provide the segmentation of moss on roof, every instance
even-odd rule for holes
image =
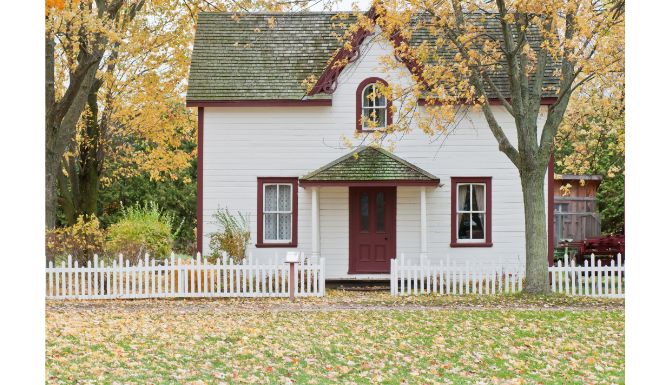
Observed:
[[[324,70],[330,57],[342,46],[337,37],[343,33],[342,24],[355,23],[356,17],[343,19],[335,17],[343,13],[325,12],[283,13],[245,13],[201,12],[198,19],[188,83],[187,101],[236,100],[272,100],[283,99],[298,100],[306,98],[303,81],[311,76],[318,78]],[[501,39],[500,26],[492,16],[485,17],[472,15],[475,23],[484,23],[488,35]],[[506,97],[510,94],[504,64],[502,69],[491,76],[492,80]],[[554,73],[558,63],[548,63],[545,74],[545,88],[557,85],[559,79]],[[435,37],[426,30],[415,31],[410,45],[418,45],[425,41],[434,41]],[[441,53],[445,58],[451,58],[456,53],[445,48]],[[317,94],[309,99],[331,99],[329,94]],[[529,40],[532,46],[539,45],[539,40],[530,33]],[[544,96],[555,96],[555,91],[547,89]]]
[[[354,151],[300,178],[301,181],[384,181],[393,180],[416,181],[430,181],[439,182],[439,178],[383,149],[367,146],[362,146]]]
[[[305,89],[302,85],[303,80],[313,75],[318,77],[325,67],[329,58],[340,46],[335,34],[336,30],[331,19],[336,13],[311,13],[289,14],[256,13],[242,14],[204,12],[199,14],[189,77],[187,100],[256,100],[279,99],[302,99],[305,95]],[[271,29],[269,24],[272,17],[276,25]],[[328,94],[316,98],[330,98]]]

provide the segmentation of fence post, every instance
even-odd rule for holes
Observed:
[[[400,278],[399,287],[399,295],[402,295],[410,293],[411,287],[411,277],[410,270],[408,269],[404,254],[403,252],[399,261],[398,262],[398,269]]]
[[[289,262],[289,293],[290,301],[293,302],[295,301],[295,286],[296,282],[295,269],[295,262]]]
[[[174,252],[172,252],[170,258],[170,265],[169,263],[170,269],[167,271],[169,272],[170,288],[169,292],[172,294],[176,293],[175,292],[175,274],[178,273],[175,262],[175,256]]]
[[[325,257],[321,257],[320,260],[320,264],[319,281],[320,291],[319,296],[324,296],[325,294]]]
[[[48,268],[49,270],[48,277],[49,293],[49,297],[53,297],[54,296],[53,283],[53,274],[54,276],[53,267],[53,260],[51,260],[50,259]]]
[[[590,279],[591,277],[591,294],[592,296],[596,296],[596,288],[595,284],[596,284],[595,276],[596,270],[595,256],[592,252],[591,257],[591,269],[592,273]]]
[[[617,280],[616,289],[616,294],[617,296],[621,294],[622,294],[622,271],[621,257],[622,259],[621,253],[617,253],[616,272],[616,282]]]
[[[395,264],[395,258],[391,259],[391,295],[395,295],[395,287],[396,283],[395,276],[396,271]]]
[[[176,268],[177,274],[177,286],[178,284],[177,292],[180,297],[184,294],[184,272],[181,267],[181,260],[178,260],[177,263],[177,270]]]

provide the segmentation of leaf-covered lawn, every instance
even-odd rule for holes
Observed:
[[[360,303],[361,295],[344,295],[335,293],[329,299],[302,299],[288,311],[281,311],[287,300],[203,300],[48,302],[46,315],[47,383],[148,383],[353,384],[472,384],[541,383],[545,384],[624,383],[624,319],[622,302],[611,302],[613,309],[547,310],[540,307],[530,310],[485,308],[477,311],[477,299],[469,299],[475,304],[472,309],[446,306],[421,309],[402,306],[416,299],[400,299],[390,305],[384,301]],[[341,303],[358,304],[349,310],[342,310]],[[380,295],[366,293],[372,300]]]

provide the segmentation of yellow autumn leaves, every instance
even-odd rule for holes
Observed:
[[[194,29],[193,20],[182,2],[175,0],[147,1],[132,20],[123,22],[101,18],[90,0],[86,0],[87,6],[83,7],[72,1],[47,1],[47,6],[51,11],[47,16],[46,33],[56,37],[55,85],[57,97],[62,97],[68,85],[68,73],[77,62],[76,58],[80,48],[89,44],[93,34],[102,33],[110,42],[96,76],[103,82],[98,92],[99,124],[106,129],[101,138],[102,151],[105,155],[105,169],[100,182],[105,186],[119,179],[145,173],[152,179],[177,178],[181,171],[189,167],[197,152],[192,144],[195,140],[196,118],[193,111],[185,107],[184,100]],[[76,128],[81,132],[86,129],[85,119],[89,113],[85,110]],[[86,136],[77,134],[74,141],[79,145]],[[72,146],[69,156],[76,156],[77,146]]]
[[[51,302],[47,305],[47,383],[92,382],[120,383],[249,384],[266,383],[293,384],[461,384],[566,383],[610,384],[624,381],[624,318],[622,309],[577,311],[549,310],[417,310],[400,300],[394,308],[375,301],[376,293],[365,293],[371,306],[377,306],[376,310],[341,310],[349,304],[350,294],[344,294],[335,299],[301,300],[290,310],[283,300],[191,300],[169,301]],[[321,301],[334,302],[319,311],[299,311],[300,307],[316,306]]]

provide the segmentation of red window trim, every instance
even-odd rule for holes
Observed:
[[[298,177],[257,177],[257,242],[255,246],[258,248],[276,248],[297,247],[298,241]],[[263,238],[264,231],[263,226],[263,185],[267,183],[289,183],[293,186],[292,190],[292,234],[291,241],[287,243],[264,243]]]
[[[492,200],[491,177],[451,177],[451,240],[450,247],[492,247],[492,236],[491,232],[492,228]],[[486,212],[485,217],[486,221],[485,230],[485,238],[484,242],[474,242],[468,243],[458,242],[457,235],[457,183],[483,183],[486,187]]]
[[[375,83],[381,83],[388,87],[388,83],[384,79],[377,77],[370,77],[363,80],[359,85],[356,91],[356,132],[374,132],[375,130],[368,129],[364,130],[362,128],[362,92],[365,87],[370,84]],[[387,126],[392,124],[392,119],[393,115],[392,110],[392,101],[387,98],[387,118],[386,122]]]

